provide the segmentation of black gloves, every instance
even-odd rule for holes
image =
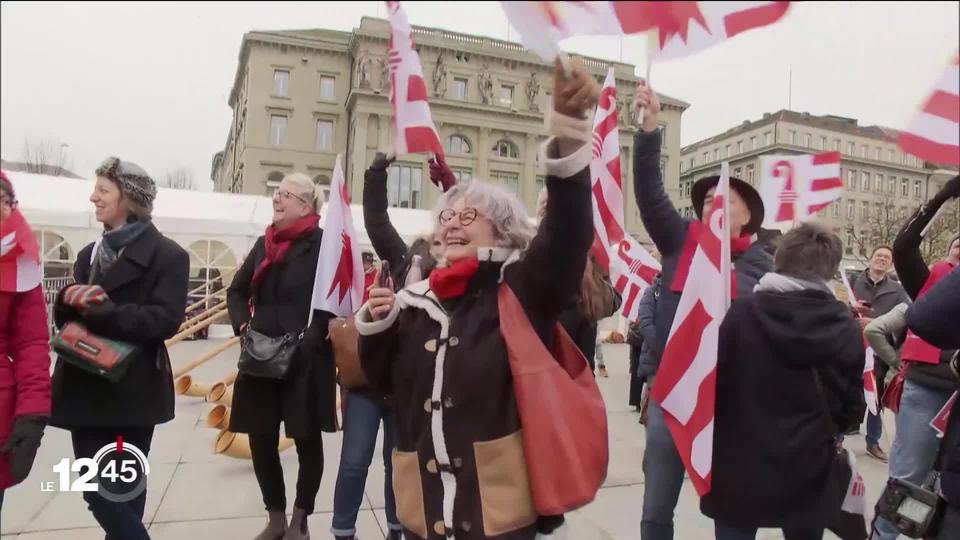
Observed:
[[[8,454],[8,459],[10,470],[14,483],[22,482],[28,475],[33,465],[47,421],[47,417],[36,415],[21,415],[16,418],[8,439],[0,451]]]
[[[382,152],[377,152],[369,168],[373,170],[385,171],[389,166],[395,159],[395,157],[388,158],[386,154]]]
[[[960,176],[955,176],[944,185],[938,193],[931,199],[931,203],[937,202],[937,203],[941,204],[951,199],[960,197]]]

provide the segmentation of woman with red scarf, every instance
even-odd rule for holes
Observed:
[[[392,390],[396,420],[396,449],[393,455],[393,483],[398,517],[407,540],[438,540],[454,537],[460,540],[527,540],[563,537],[563,516],[539,516],[534,505],[522,440],[520,412],[499,314],[498,291],[505,282],[514,292],[542,342],[552,344],[559,315],[579,289],[592,236],[590,119],[586,116],[596,101],[599,86],[583,68],[573,64],[569,78],[559,66],[555,71],[554,101],[547,128],[550,136],[543,149],[549,195],[545,219],[535,232],[519,199],[496,185],[475,181],[450,188],[437,205],[437,235],[441,244],[443,264],[431,272],[429,278],[395,293],[392,287],[373,288],[369,301],[356,315],[361,363],[374,390]]]
[[[48,330],[41,281],[41,272],[38,245],[28,224],[17,208],[12,184],[4,173],[0,172],[0,508],[2,508],[4,490],[24,480],[31,470],[50,411],[50,394]]]
[[[239,336],[247,327],[269,337],[296,336],[307,329],[283,380],[240,374],[235,384],[230,423],[230,431],[249,434],[254,469],[268,514],[268,524],[256,540],[303,540],[309,537],[307,518],[313,511],[323,472],[322,432],[336,432],[335,399],[335,365],[330,343],[326,338],[330,313],[317,311],[308,327],[313,287],[322,235],[318,212],[324,202],[322,192],[305,174],[291,174],[283,179],[273,197],[273,222],[257,241],[234,277],[227,294],[228,308],[235,333]],[[287,500],[278,446],[281,421],[287,437],[295,440],[299,463],[296,496],[290,524],[286,520]]]

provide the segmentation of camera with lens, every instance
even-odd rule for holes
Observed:
[[[921,538],[935,536],[945,509],[945,500],[934,491],[924,486],[931,485],[935,482],[926,482],[922,487],[901,479],[890,478],[877,504],[877,514],[896,526],[900,533],[911,538]]]

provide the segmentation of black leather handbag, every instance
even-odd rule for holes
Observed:
[[[238,364],[238,369],[241,374],[257,377],[273,379],[284,379],[289,371],[296,352],[303,340],[306,329],[295,335],[288,333],[278,337],[270,337],[254,330],[248,325],[241,339],[241,352]]]

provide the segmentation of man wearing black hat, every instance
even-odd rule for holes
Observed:
[[[690,234],[693,223],[680,215],[666,194],[660,172],[661,135],[657,121],[660,105],[656,95],[644,81],[639,81],[633,108],[642,110],[642,124],[634,139],[634,182],[636,199],[645,228],[662,255],[662,291],[657,305],[655,339],[650,345],[650,353],[658,364],[667,340],[697,244],[696,234]],[[674,538],[673,516],[684,477],[684,468],[665,423],[660,405],[651,401],[649,405],[643,468],[645,480],[641,536],[642,540],[668,540]],[[731,177],[729,197],[731,244],[736,282],[736,297],[748,296],[764,274],[772,270],[773,261],[763,242],[756,242],[764,217],[763,201],[756,190],[743,180]],[[691,196],[698,219],[702,219],[712,200],[719,176],[700,178],[693,186]]]

